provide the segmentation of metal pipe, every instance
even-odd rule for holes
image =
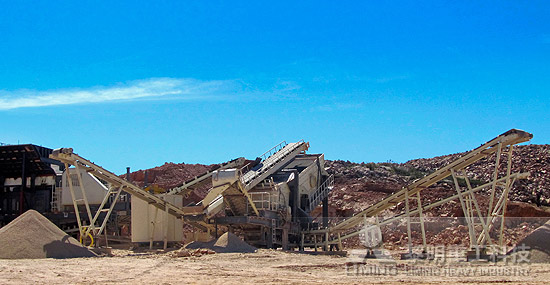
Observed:
[[[126,167],[127,172],[126,173],[126,181],[130,182],[130,167]]]

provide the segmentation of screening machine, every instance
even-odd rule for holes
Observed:
[[[90,208],[87,198],[90,194],[83,183],[68,183],[74,206],[81,237],[95,237],[101,235],[120,193],[124,191],[169,215],[174,216],[195,227],[212,235],[216,235],[218,231],[217,226],[222,225],[237,230],[241,230],[248,242],[256,246],[273,247],[280,246],[287,248],[290,241],[295,244],[299,242],[301,227],[312,222],[310,212],[323,201],[325,217],[328,211],[327,198],[333,186],[333,177],[324,170],[324,155],[305,154],[310,144],[302,140],[295,143],[282,142],[251,162],[243,166],[245,162],[244,158],[239,158],[220,165],[215,169],[194,178],[164,194],[153,194],[138,187],[73,152],[71,148],[56,149],[49,157],[64,163],[67,172],[71,174],[85,172],[107,183],[103,201],[97,208]],[[204,199],[194,205],[182,206],[173,204],[167,196],[180,194],[188,195],[193,189],[206,182],[209,177],[212,181],[212,187]],[[80,214],[82,207],[85,211],[84,218]],[[74,175],[77,179],[81,179],[82,175]]]

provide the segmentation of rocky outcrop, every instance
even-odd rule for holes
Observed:
[[[512,161],[512,173],[517,172],[531,172],[528,179],[517,181],[510,196],[510,200],[533,203],[543,205],[550,206],[550,145],[526,145],[522,146],[515,146],[513,150]],[[417,159],[409,161],[401,165],[403,168],[416,169],[422,172],[432,172],[441,167],[455,160],[465,153],[459,153],[450,155],[436,157],[428,159]],[[468,175],[481,182],[485,182],[490,181],[494,173],[495,165],[495,153],[487,159],[480,160],[467,168]],[[501,161],[499,168],[499,175],[504,175],[506,171],[506,161]],[[502,151],[508,151],[507,148]]]
[[[181,185],[185,182],[208,171],[213,165],[174,163],[171,162],[157,167],[145,170],[139,170],[131,173],[130,176],[131,181],[138,186],[145,187],[145,184],[150,185],[155,185],[165,190],[168,190]],[[190,196],[184,198],[184,204],[188,204],[192,202],[199,202],[206,194],[212,183],[207,183],[194,191]]]
[[[413,181],[426,175],[454,161],[465,153],[459,153],[426,159],[417,159],[402,163],[387,162],[383,163],[354,163],[347,161],[325,161],[328,172],[335,175],[335,186],[329,197],[329,216],[337,220],[341,217],[348,217],[380,201]],[[516,181],[511,191],[507,211],[507,217],[531,217],[537,219],[550,216],[546,210],[537,206],[550,206],[550,145],[526,145],[514,147],[512,172],[531,172],[528,179]],[[147,180],[149,185],[154,184],[165,189],[173,188],[194,177],[203,173],[213,166],[179,163],[165,163],[164,165],[147,170]],[[460,244],[468,241],[464,224],[457,223],[427,234],[432,241],[443,244]],[[494,156],[479,161],[470,166],[466,170],[473,183],[481,184],[490,181],[495,169]],[[431,203],[456,193],[450,178],[439,182],[422,192],[423,203]],[[527,223],[520,219],[509,219],[511,223],[505,232],[506,244],[512,244],[535,228],[539,220]],[[462,217],[463,213],[459,201],[452,201],[431,210],[426,214],[432,217]],[[385,229],[384,236],[392,246],[402,247],[406,240],[406,231],[401,228],[396,229]],[[184,203],[197,202],[205,196],[210,186],[208,183],[195,191],[191,196],[185,199]],[[145,170],[140,170],[130,174],[133,182],[140,186],[144,186]],[[481,208],[486,208],[489,199],[487,193],[480,193],[477,198]],[[387,215],[404,210],[404,203],[400,203],[388,211]],[[505,175],[506,163],[502,161],[500,167],[500,175]],[[352,239],[345,241],[345,245],[358,244],[358,240]],[[320,208],[311,213],[315,216],[322,215]],[[417,244],[419,232],[413,232],[414,239]]]
[[[454,161],[464,153],[448,155],[425,159],[415,159],[402,164],[390,162],[382,163],[356,163],[338,160],[325,162],[329,172],[335,175],[335,187],[329,198],[331,206],[331,216],[349,216],[381,200],[409,183],[430,173]],[[525,145],[515,147],[513,153],[513,172],[530,172],[529,179],[516,181],[510,195],[510,200],[520,202],[550,206],[550,145]],[[165,163],[164,165],[147,170],[147,181],[149,185],[154,184],[166,190],[180,185],[184,182],[210,169],[212,165],[176,163]],[[480,160],[467,168],[468,175],[472,177],[476,183],[483,183],[491,180],[494,170],[494,155],[488,159]],[[454,190],[451,181],[444,180],[431,187],[429,191],[423,191],[422,196],[425,202],[433,202],[453,194]],[[457,203],[439,207],[434,214],[443,214],[453,216],[460,215],[460,208]],[[145,170],[140,170],[130,174],[133,183],[143,187],[145,183]],[[209,187],[208,184],[194,192],[194,200],[200,200],[205,196]],[[504,160],[500,166],[500,175],[504,175],[506,169]],[[486,203],[482,196],[479,202]]]

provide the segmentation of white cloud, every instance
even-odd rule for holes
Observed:
[[[194,79],[172,78],[152,78],[144,80],[135,81],[108,87],[97,87],[85,89],[66,89],[43,91],[24,90],[8,91],[0,91],[0,110],[5,110],[28,107],[36,107],[77,104],[135,100],[146,99],[182,99],[195,100],[223,96],[229,93],[233,93],[240,87],[234,81],[226,80],[203,81]]]

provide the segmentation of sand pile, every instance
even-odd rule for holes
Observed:
[[[92,257],[96,255],[88,249],[80,244],[77,240],[69,236],[41,214],[33,210],[28,210],[20,216],[4,227],[0,229],[0,259],[24,259],[57,258]]]
[[[532,263],[550,263],[550,220],[543,225],[535,230],[530,234],[518,243],[516,247],[509,252],[510,257],[515,258],[520,258],[521,250],[530,250],[530,253],[528,257],[528,261]]]
[[[232,233],[227,232],[229,233],[225,233],[216,240],[208,242],[192,242],[185,246],[189,249],[197,249],[201,248],[210,249],[218,253],[251,253],[256,252],[256,248],[250,245]]]
[[[250,245],[242,240],[237,236],[233,234],[228,232],[219,237],[214,246],[215,249],[222,250],[221,252],[231,252],[250,253],[255,252],[256,248]]]

